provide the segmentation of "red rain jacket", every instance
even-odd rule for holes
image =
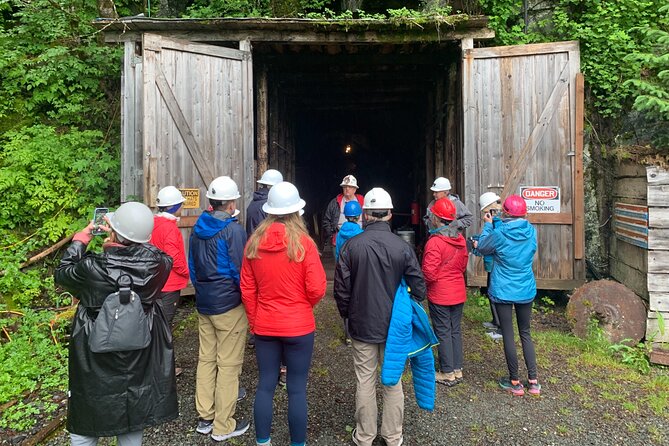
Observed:
[[[242,265],[240,288],[251,332],[258,335],[292,337],[305,335],[315,331],[315,320],[313,314],[313,308],[326,293],[326,276],[315,244],[307,235],[303,236],[301,243],[306,249],[304,261],[294,262],[288,260],[284,224],[274,222],[268,229],[258,249],[259,258],[251,259],[244,257]]]
[[[150,243],[169,255],[173,260],[173,266],[167,281],[161,291],[166,292],[177,291],[186,287],[188,283],[189,275],[188,265],[185,253],[185,247],[182,235],[177,226],[177,218],[169,214],[162,213],[154,216],[154,228],[151,236]]]
[[[430,237],[426,244],[423,259],[422,269],[427,288],[428,301],[438,305],[456,305],[466,301],[466,288],[464,276],[468,259],[468,253],[465,240],[462,235],[452,238],[438,234]]]

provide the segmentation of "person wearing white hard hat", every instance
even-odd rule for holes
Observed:
[[[494,303],[489,297],[488,293],[490,289],[491,274],[494,263],[492,255],[483,256],[475,247],[471,253],[484,259],[484,268],[487,273],[487,284],[484,294],[488,297],[491,310],[492,318],[491,322],[484,322],[483,325],[486,330],[486,334],[495,341],[501,340],[502,336],[498,314]],[[486,192],[480,196],[479,201],[480,209],[482,216],[489,214],[492,218],[493,229],[497,227],[503,222],[500,217],[502,209],[501,199],[495,192]],[[471,236],[472,241],[478,241],[480,235]]]
[[[358,187],[357,179],[352,175],[346,175],[343,179],[340,185],[342,189],[342,193],[338,195],[330,201],[323,217],[323,232],[325,236],[325,240],[328,240],[333,250],[333,255],[335,254],[336,246],[336,235],[346,221],[346,217],[344,213],[345,204],[351,201],[357,200],[361,207],[364,203],[363,196],[356,193]]]
[[[406,281],[417,300],[423,300],[426,294],[426,287],[417,257],[411,246],[391,231],[390,221],[392,217],[393,202],[390,196],[383,188],[372,188],[365,196],[363,206],[364,232],[347,241],[341,249],[334,276],[334,296],[341,317],[349,319],[348,328],[352,339],[353,361],[357,381],[356,390],[356,426],[352,433],[352,441],[359,446],[371,446],[377,435],[377,415],[376,386],[378,369],[381,364],[388,336],[395,295],[402,280]],[[403,442],[402,430],[404,407],[404,397],[401,380],[397,384],[383,387],[383,413],[380,434],[388,446],[400,446]]]
[[[277,170],[268,168],[257,182],[259,186],[258,190],[254,192],[253,199],[249,205],[246,212],[246,229],[247,235],[249,238],[257,226],[265,219],[267,215],[262,208],[267,201],[268,194],[271,187],[279,183],[283,182],[283,175]]]
[[[423,219],[427,227],[428,231],[435,229],[432,222],[432,215],[431,208],[437,200],[447,197],[455,204],[457,212],[456,219],[451,224],[459,230],[463,231],[471,225],[473,221],[473,215],[460,199],[457,195],[451,193],[451,185],[449,180],[444,177],[437,177],[430,188],[433,194],[433,199],[428,206],[426,214]]]
[[[183,238],[177,224],[181,215],[183,203],[186,201],[180,190],[173,186],[167,186],[159,190],[156,200],[158,211],[154,217],[154,228],[149,242],[173,258],[173,266],[169,277],[161,293],[161,303],[170,327],[180,302],[181,290],[187,286],[189,273]],[[177,370],[178,375],[181,370]]]
[[[241,275],[242,297],[251,329],[256,338],[255,350],[259,374],[259,378],[254,405],[254,423],[256,434],[256,445],[270,445],[274,395],[281,361],[285,361],[287,368],[288,415],[291,446],[302,446],[306,443],[307,427],[307,383],[314,344],[315,326],[313,308],[325,295],[327,282],[316,244],[310,237],[301,216],[305,205],[296,187],[288,182],[281,182],[270,189],[267,201],[262,209],[269,215],[256,229],[246,246]]]
[[[196,296],[196,307],[198,312],[199,354],[196,378],[196,390],[195,403],[199,418],[196,431],[201,434],[210,434],[213,441],[223,441],[243,434],[249,429],[250,421],[240,418],[234,419],[237,400],[245,395],[247,391],[238,388],[243,361],[248,322],[241,300],[240,284],[240,273],[244,248],[247,240],[246,233],[235,217],[237,199],[241,197],[236,183],[230,177],[222,176],[211,181],[206,194],[212,209],[202,213],[195,225],[190,238],[189,257],[189,269]]]
[[[118,445],[138,446],[142,445],[143,429],[178,418],[178,406],[174,362],[174,352],[167,322],[162,312],[157,309],[160,293],[169,275],[172,264],[170,257],[148,242],[153,228],[153,213],[143,203],[127,202],[106,217],[109,226],[95,226],[93,222],[74,236],[55,272],[54,281],[79,299],[72,327],[69,348],[67,429],[70,434],[72,446],[97,445],[99,436],[116,436]],[[89,346],[90,324],[97,316],[107,296],[118,291],[117,280],[122,275],[132,278],[132,290],[138,295],[145,310],[152,320],[150,345],[143,349],[121,352],[93,353]],[[87,247],[93,237],[91,231],[102,228],[107,235],[102,253],[86,253]]]

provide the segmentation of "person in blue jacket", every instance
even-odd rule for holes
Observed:
[[[492,316],[491,322],[484,322],[483,325],[486,330],[486,334],[494,340],[497,341],[502,338],[498,315],[493,301],[489,298],[488,294],[490,287],[491,274],[494,262],[492,255],[483,256],[484,261],[484,268],[487,273],[487,281],[485,294],[488,298]],[[492,223],[494,229],[501,223],[500,213],[501,209],[500,197],[493,192],[486,192],[480,196],[479,201],[480,209],[483,214],[488,213],[492,216]],[[477,249],[473,249],[471,253],[477,256],[482,256],[482,254]],[[478,240],[480,235],[474,235],[471,240]]]
[[[501,387],[516,396],[522,396],[525,392],[523,384],[519,381],[518,362],[513,331],[512,311],[515,307],[518,329],[528,374],[528,393],[539,396],[541,387],[537,379],[537,369],[535,351],[531,336],[530,325],[532,305],[536,295],[536,284],[532,266],[535,253],[537,249],[536,230],[525,218],[527,210],[525,201],[519,195],[511,195],[504,201],[503,208],[502,224],[493,229],[493,217],[487,212],[484,217],[484,228],[475,246],[482,255],[492,255],[494,263],[488,293],[496,308],[502,332],[505,356],[510,376],[503,378],[498,382]]]
[[[348,201],[344,207],[344,214],[346,221],[337,233],[335,249],[335,262],[337,262],[339,258],[339,254],[345,242],[357,235],[363,232],[361,214],[362,216],[362,208],[358,202],[359,201]],[[346,345],[350,347],[352,343],[349,333],[348,324],[348,318],[344,318],[344,327],[345,341]]]
[[[229,176],[215,178],[210,184],[206,194],[212,209],[201,214],[196,223],[190,238],[189,257],[190,278],[195,290],[199,337],[199,355],[196,376],[196,388],[195,403],[199,418],[196,432],[206,435],[210,434],[213,441],[223,441],[244,434],[249,428],[249,420],[234,418],[237,399],[246,392],[238,387],[243,362],[244,348],[248,326],[246,313],[241,301],[240,274],[244,248],[247,238],[245,231],[234,216],[236,212],[236,201],[240,196],[236,183]]]

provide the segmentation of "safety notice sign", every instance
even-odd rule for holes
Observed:
[[[560,213],[560,188],[555,186],[534,186],[530,187],[524,186],[520,188],[520,195],[526,202],[528,213]]]
[[[179,189],[186,200],[183,205],[184,209],[196,209],[200,207],[200,189],[190,188]]]

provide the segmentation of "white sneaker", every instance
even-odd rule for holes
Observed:
[[[487,332],[486,335],[490,337],[492,340],[497,341],[504,339],[502,338],[504,337],[500,334],[496,332]]]
[[[227,434],[219,435],[211,434],[211,439],[217,442],[224,441],[235,437],[240,436],[247,432],[250,426],[250,422],[247,420],[241,419],[236,421],[236,425],[235,430]]]

